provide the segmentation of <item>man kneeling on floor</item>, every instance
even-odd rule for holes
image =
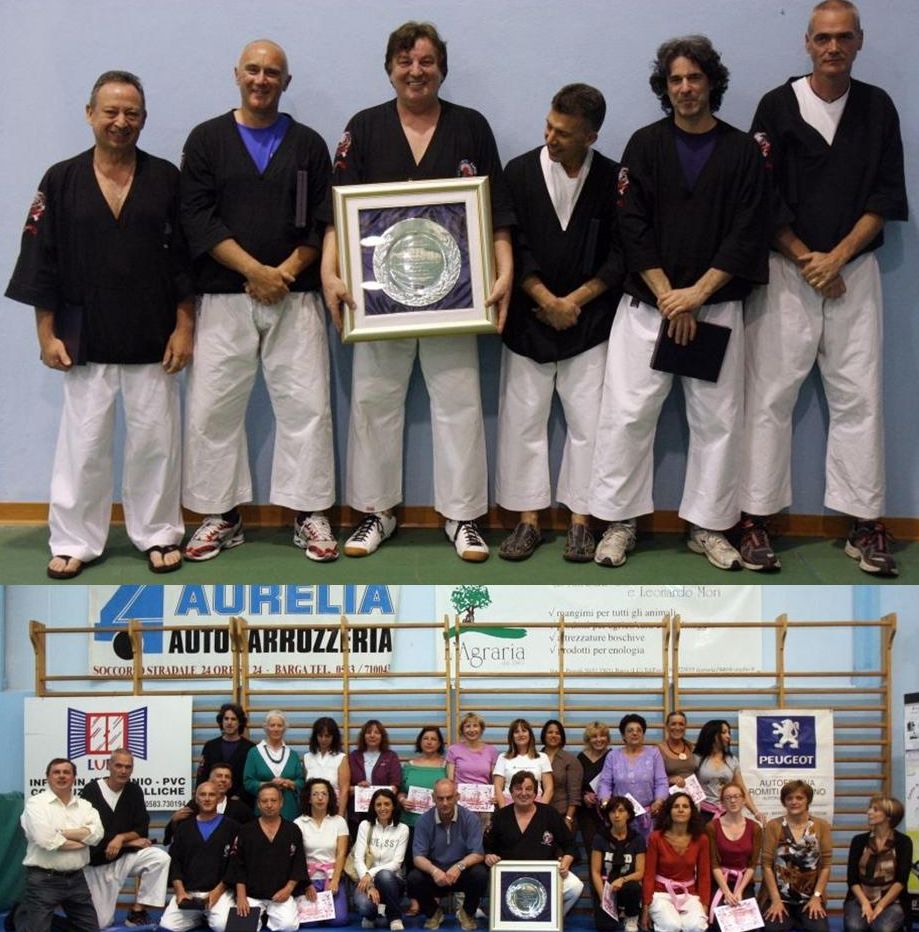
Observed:
[[[108,763],[109,775],[89,782],[81,791],[81,797],[90,802],[98,812],[104,829],[102,840],[91,849],[89,865],[84,870],[101,929],[113,924],[118,894],[128,877],[141,878],[135,899],[124,924],[133,927],[155,925],[147,912],[148,907],[161,908],[165,905],[169,866],[169,858],[165,851],[154,846],[148,835],[150,821],[141,787],[131,779],[134,766],[133,755],[124,748],[113,751]]]
[[[174,840],[170,848],[171,867],[169,876],[175,892],[160,921],[160,928],[172,932],[183,932],[200,927],[203,920],[215,932],[224,932],[229,912],[235,903],[223,880],[231,847],[239,828],[239,823],[219,812],[217,808],[220,797],[217,785],[207,780],[197,788],[195,793],[196,815],[179,823],[175,829]]]
[[[241,827],[232,850],[226,878],[228,885],[234,885],[238,915],[244,917],[255,907],[267,912],[267,927],[270,932],[294,932],[299,925],[297,904],[292,893],[299,886],[311,887],[300,828],[281,817],[283,798],[282,790],[274,784],[264,783],[257,793],[258,818]]]
[[[424,929],[438,930],[444,917],[443,909],[438,905],[439,898],[454,892],[464,892],[464,904],[457,911],[457,919],[463,931],[477,929],[475,915],[488,882],[488,872],[485,867],[481,825],[477,815],[458,805],[457,785],[451,780],[443,778],[435,783],[433,792],[435,806],[422,815],[416,823],[412,849],[414,867],[407,877],[408,895],[417,900],[426,917]]]

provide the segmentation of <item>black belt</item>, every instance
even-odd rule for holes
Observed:
[[[30,865],[26,867],[28,871],[35,871],[54,876],[68,878],[82,873],[82,869],[80,868],[70,871],[62,871]]]

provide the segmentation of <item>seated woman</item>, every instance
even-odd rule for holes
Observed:
[[[641,910],[646,844],[643,836],[631,827],[634,816],[634,807],[627,797],[615,796],[610,800],[606,813],[609,823],[609,834],[598,834],[593,838],[590,860],[590,873],[594,894],[594,925],[599,930],[616,930],[620,928],[619,916],[624,917],[624,932],[637,932]],[[606,907],[603,903],[607,886],[611,895],[606,897]],[[607,909],[611,902],[615,916]]]
[[[744,794],[744,802],[749,811],[761,822],[765,822],[765,816],[759,812],[745,785],[737,758],[732,753],[732,735],[729,723],[724,720],[710,720],[700,729],[694,752],[697,765],[696,775],[706,796],[700,807],[703,819],[707,821],[721,812],[720,795],[722,787],[731,782],[740,787]]]
[[[647,723],[644,717],[634,712],[622,717],[618,726],[623,742],[622,747],[611,750],[607,755],[601,772],[597,793],[603,807],[613,795],[629,795],[641,805],[646,811],[637,817],[634,826],[647,839],[651,833],[652,819],[661,811],[668,794],[669,786],[661,753],[656,746],[648,746],[644,744]]]
[[[303,757],[305,776],[307,780],[321,777],[327,779],[335,790],[339,806],[338,815],[346,816],[350,782],[350,771],[347,755],[343,749],[341,733],[337,722],[330,717],[320,717],[314,722],[309,740],[309,748]]]
[[[580,897],[584,883],[569,870],[576,856],[575,836],[562,818],[551,806],[536,802],[538,785],[532,773],[518,770],[510,780],[512,805],[503,807],[495,813],[489,830],[484,837],[485,863],[490,869],[502,859],[558,861],[562,885],[563,909],[567,914]]]
[[[684,787],[686,777],[694,774],[698,764],[692,744],[686,740],[687,719],[684,713],[678,710],[671,710],[666,716],[664,729],[665,733],[664,739],[657,746],[661,753],[668,781],[671,786]]]
[[[472,784],[493,786],[493,771],[498,755],[497,749],[493,746],[485,743],[482,738],[486,726],[484,719],[474,712],[465,713],[460,723],[459,730],[462,740],[448,747],[445,756],[447,777],[459,785],[464,784]],[[490,823],[491,811],[478,813],[484,829]]]
[[[708,839],[704,831],[704,824],[690,796],[682,790],[668,797],[662,807],[649,840],[643,882],[643,909],[641,927],[646,930],[652,925],[657,932],[704,932],[708,927],[708,911],[711,898],[711,871]]]
[[[396,794],[402,781],[402,769],[398,756],[389,747],[389,736],[380,720],[370,719],[361,728],[358,736],[356,749],[351,751],[348,756],[351,786],[348,810],[349,826],[354,837],[360,823],[365,817],[365,812],[356,812],[354,808],[354,787],[387,786]]]
[[[912,839],[895,829],[904,816],[904,806],[898,799],[878,794],[870,800],[867,815],[869,832],[854,836],[850,844],[848,860],[847,881],[849,888],[844,906],[844,932],[895,932],[903,926],[910,910],[907,888],[913,856]]]
[[[577,813],[577,820],[583,847],[589,858],[595,834],[606,834],[608,826],[598,806],[599,799],[596,790],[606,757],[609,752],[610,736],[608,726],[601,722],[595,721],[586,726],[583,735],[583,749],[578,755],[578,760],[582,767],[582,802]]]
[[[720,801],[724,813],[707,823],[706,830],[709,839],[713,878],[717,887],[712,902],[710,913],[711,922],[718,925],[713,913],[716,907],[723,904],[735,906],[743,899],[752,898],[755,894],[753,881],[755,870],[760,860],[763,831],[759,823],[744,817],[745,794],[741,787],[731,782],[722,786]]]
[[[303,814],[293,821],[302,833],[307,866],[307,872],[312,883],[307,887],[304,895],[297,898],[302,922],[305,900],[315,901],[317,894],[325,890],[331,890],[335,912],[334,918],[320,922],[311,922],[312,926],[342,926],[348,924],[348,906],[343,871],[348,849],[349,836],[347,824],[344,818],[334,813],[337,809],[336,793],[330,782],[324,778],[313,778],[307,782],[303,794]]]
[[[545,753],[538,752],[534,732],[528,721],[519,717],[511,722],[508,731],[508,750],[497,757],[493,772],[496,808],[504,807],[512,800],[506,790],[513,776],[518,772],[529,772],[536,780],[540,801],[547,804],[551,802],[554,789],[554,781],[551,762]]]
[[[265,739],[248,751],[244,769],[243,780],[245,790],[255,798],[264,782],[270,783],[278,787],[282,794],[283,803],[281,816],[292,822],[300,812],[300,795],[305,783],[300,757],[284,742],[288,719],[279,708],[266,712],[264,723]]]
[[[414,746],[416,753],[402,768],[402,781],[397,796],[404,814],[403,822],[410,827],[414,826],[419,816],[433,806],[433,800],[429,806],[422,803],[417,806],[409,796],[411,787],[433,791],[433,787],[436,782],[446,776],[446,764],[443,756],[445,745],[441,729],[436,726],[424,726],[419,732]]]
[[[813,798],[813,788],[801,779],[784,783],[779,797],[785,809],[785,816],[769,820],[764,829],[762,866],[763,886],[758,897],[767,932],[786,932],[792,928],[807,932],[828,932],[828,923],[824,897],[831,869],[832,849],[831,827],[825,820],[810,815],[809,806]]]
[[[551,718],[543,725],[540,736],[544,752],[551,763],[553,775],[553,792],[551,804],[564,818],[568,826],[574,833],[577,829],[576,814],[581,801],[583,770],[577,758],[565,749],[566,735],[564,727],[560,721]]]
[[[354,846],[354,865],[358,880],[354,893],[355,907],[362,917],[362,928],[374,928],[379,905],[384,903],[386,919],[390,929],[396,932],[404,929],[401,908],[401,900],[404,889],[403,863],[407,849],[409,828],[400,822],[401,811],[395,794],[389,789],[379,789],[373,794],[367,816],[360,824]],[[367,849],[372,855],[372,865],[367,866]]]

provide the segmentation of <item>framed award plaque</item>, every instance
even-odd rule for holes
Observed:
[[[503,860],[491,867],[491,885],[489,903],[489,929],[493,932],[562,932],[563,910],[560,875],[557,861],[515,861]]]
[[[333,187],[334,216],[341,276],[355,302],[355,309],[343,309],[343,338],[345,342],[405,337],[496,332],[496,310],[484,305],[495,281],[493,240],[488,177],[475,177],[439,180]]]

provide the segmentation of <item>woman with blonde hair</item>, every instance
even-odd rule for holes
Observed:
[[[605,835],[608,829],[608,824],[603,818],[598,808],[599,799],[596,790],[606,757],[610,749],[610,728],[602,722],[594,721],[585,727],[583,735],[583,748],[576,757],[582,768],[582,800],[577,813],[577,821],[585,854],[592,850],[594,836],[598,833]]]
[[[868,832],[854,836],[851,840],[848,859],[847,880],[849,888],[843,910],[844,932],[898,932],[910,915],[909,895],[907,891],[913,855],[913,842],[908,836],[895,830],[904,816],[904,806],[898,799],[884,795],[876,795],[870,799],[867,812]]]

